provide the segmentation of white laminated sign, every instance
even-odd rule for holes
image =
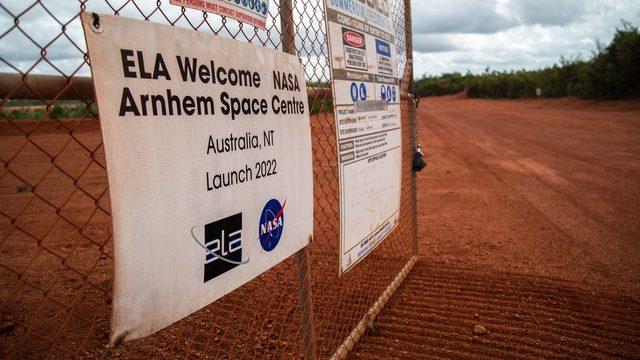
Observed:
[[[269,4],[269,0],[170,0],[171,4],[214,13],[221,15],[230,17],[248,24],[264,29],[266,29],[266,21],[268,14]]]
[[[133,339],[150,334],[186,316],[237,288],[279,263],[308,244],[313,225],[312,160],[307,96],[302,67],[297,57],[285,53],[207,34],[141,21],[103,15],[86,14],[82,16],[99,110],[109,179],[114,235],[115,276],[111,341]]]
[[[325,0],[325,5],[336,124],[340,185],[340,274],[344,273],[365,257],[388,236],[397,224],[400,208],[402,154],[401,149],[401,122],[400,99],[395,39],[387,0]]]

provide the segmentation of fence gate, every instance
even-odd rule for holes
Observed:
[[[404,75],[402,84],[402,110],[403,162],[400,223],[394,232],[353,270],[338,278],[339,216],[336,136],[331,100],[326,28],[322,0],[271,0],[266,30],[257,29],[232,19],[171,5],[168,1],[125,0],[33,1],[0,0],[0,247],[0,358],[178,358],[311,358],[346,357],[416,261],[415,178],[410,167],[416,139],[415,111],[407,91],[411,72],[411,29],[409,0],[391,0],[389,4],[398,41],[399,73]],[[314,238],[309,247],[221,299],[149,337],[108,347],[113,267],[113,243],[107,175],[98,111],[94,98],[88,58],[79,17],[81,11],[115,14],[200,31],[294,53],[300,57],[310,89],[314,184]]]

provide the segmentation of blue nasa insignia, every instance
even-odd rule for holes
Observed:
[[[272,199],[267,202],[262,211],[259,223],[259,240],[261,245],[264,250],[269,252],[276,248],[280,240],[284,227],[284,208],[286,204],[286,198],[282,205],[277,199]]]

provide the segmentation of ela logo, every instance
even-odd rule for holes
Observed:
[[[284,208],[286,204],[286,198],[282,206],[277,199],[272,199],[267,202],[262,211],[259,223],[259,240],[262,247],[265,251],[271,251],[278,245],[284,228]]]
[[[242,260],[242,245],[241,241],[242,221],[242,212],[234,215],[215,221],[204,226],[204,234],[205,238],[204,245],[207,250],[205,254],[204,275],[204,283],[244,263]]]

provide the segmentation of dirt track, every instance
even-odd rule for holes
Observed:
[[[444,98],[423,101],[419,112],[421,136],[430,166],[419,176],[419,216],[422,259],[384,311],[375,334],[368,335],[357,351],[361,358],[640,358],[639,248],[640,213],[640,103],[598,104],[572,101],[526,102],[479,101]],[[291,260],[199,312],[149,338],[106,349],[109,330],[112,261],[111,222],[103,209],[110,208],[103,157],[97,121],[66,122],[74,127],[73,137],[57,122],[41,122],[28,141],[16,127],[0,123],[0,152],[27,183],[39,183],[35,191],[13,176],[4,175],[0,182],[0,211],[15,217],[20,229],[0,245],[0,358],[73,358],[161,358],[187,356],[191,358],[284,358],[299,351],[295,270]],[[408,227],[399,230],[347,280],[334,278],[336,227],[319,221],[311,251],[316,269],[314,300],[320,357],[329,357],[406,261]],[[331,164],[336,149],[329,147],[316,156],[315,189],[320,192],[318,211],[331,218],[337,179]],[[334,135],[326,118],[314,124],[315,137],[329,143]],[[4,239],[12,224],[5,217],[0,224],[0,239]],[[471,330],[475,324],[485,325],[490,334],[475,336]],[[35,201],[27,207],[35,192],[48,201]],[[28,232],[43,240],[37,243],[24,234]],[[351,289],[353,283],[367,284],[365,288]],[[372,273],[379,274],[366,282],[362,279]],[[54,162],[43,151],[57,155]]]
[[[640,358],[640,139],[640,103],[599,103],[571,100],[545,101],[485,101],[443,97],[422,100],[418,114],[421,138],[430,165],[419,175],[418,186],[421,260],[383,313],[376,332],[367,336],[355,353],[360,358]],[[477,323],[485,326],[489,334],[474,335],[473,328]]]

